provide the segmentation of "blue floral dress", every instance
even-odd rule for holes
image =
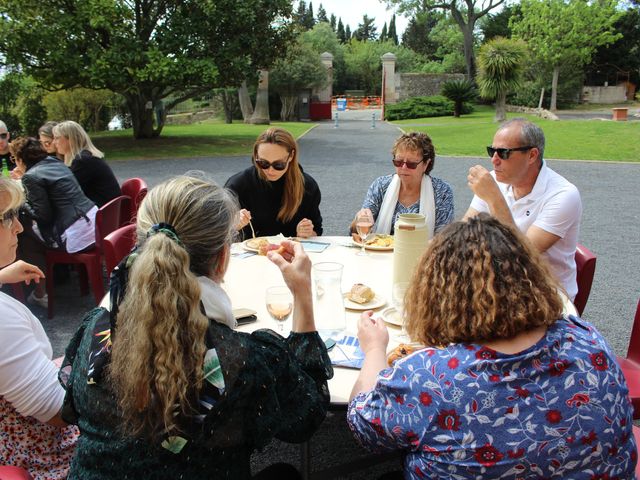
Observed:
[[[498,479],[561,478],[582,479],[633,478],[637,455],[632,429],[632,414],[625,380],[606,342],[591,324],[574,317],[559,319],[537,344],[517,354],[507,355],[476,344],[455,344],[443,349],[426,348],[396,362],[394,366],[381,372],[374,390],[357,395],[349,406],[347,417],[352,432],[362,445],[373,451],[400,450],[405,451],[404,469],[406,478],[450,479],[485,478]]]

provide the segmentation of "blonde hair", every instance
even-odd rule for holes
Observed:
[[[104,156],[103,152],[96,148],[88,135],[81,125],[73,121],[64,121],[52,127],[54,136],[63,136],[69,140],[69,152],[64,154],[64,163],[68,166],[70,166],[76,157],[80,155],[83,150],[87,150],[95,157],[103,158]]]
[[[163,183],[151,190],[142,203],[137,216],[138,253],[130,269],[126,293],[118,312],[109,373],[122,413],[122,426],[125,433],[156,438],[164,434],[182,431],[182,422],[196,411],[198,393],[202,385],[205,337],[209,322],[200,309],[200,288],[196,276],[210,276],[227,257],[223,251],[230,243],[234,234],[238,207],[233,197],[217,184],[199,178],[182,176]],[[159,232],[148,237],[152,225],[168,222],[175,229],[179,241]]]
[[[428,175],[433,169],[435,161],[435,149],[432,140],[426,133],[418,132],[408,132],[410,133],[405,133],[396,139],[392,149],[392,154],[394,159],[398,150],[406,150],[411,152],[415,152],[422,155],[422,160],[428,165],[423,175]]]
[[[2,215],[8,211],[19,208],[24,202],[24,195],[23,191],[16,182],[8,178],[0,176],[0,199],[4,200],[7,195],[10,201],[5,205],[0,203],[0,215]]]
[[[259,135],[254,145],[252,159],[260,177],[267,182],[268,179],[264,171],[255,165],[255,161],[258,157],[257,153],[259,145],[267,143],[280,145],[286,149],[291,157],[287,170],[284,175],[284,189],[282,201],[277,217],[278,220],[284,223],[290,221],[296,213],[302,202],[304,194],[304,177],[300,168],[298,160],[298,146],[292,134],[281,128],[275,127],[271,127]]]
[[[412,285],[405,300],[408,332],[412,339],[431,346],[465,342],[481,342],[493,339],[506,339],[539,326],[552,324],[562,315],[563,305],[558,292],[560,287],[549,271],[544,260],[519,231],[486,214],[482,213],[466,222],[456,222],[448,226],[435,237],[421,258],[413,276]]]

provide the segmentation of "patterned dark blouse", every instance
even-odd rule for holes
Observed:
[[[216,394],[202,393],[199,402],[207,407],[206,413],[191,424],[185,438],[171,437],[158,445],[144,439],[123,438],[117,431],[119,420],[115,400],[108,386],[107,375],[101,383],[89,384],[87,375],[90,367],[91,346],[96,324],[105,314],[103,309],[96,309],[90,313],[68,348],[66,360],[75,356],[65,405],[76,413],[81,433],[69,478],[82,480],[137,478],[160,479],[233,478],[237,480],[250,477],[250,456],[253,451],[264,446],[274,437],[289,442],[301,442],[309,438],[324,419],[329,401],[329,393],[326,381],[333,373],[324,344],[317,333],[293,333],[286,339],[269,330],[260,330],[250,334],[235,331],[212,320],[208,332],[207,345],[214,345],[205,358],[206,386],[215,385]]]

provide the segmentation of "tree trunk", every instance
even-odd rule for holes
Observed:
[[[506,92],[501,92],[496,99],[496,111],[494,121],[497,122],[504,122],[506,119]]]
[[[224,112],[225,116],[225,124],[232,124],[233,118],[233,101],[235,97],[229,90],[223,89],[220,94],[222,102]]]
[[[476,18],[470,11],[466,22],[461,12],[456,9],[451,9],[451,14],[454,20],[458,25],[463,35],[463,44],[465,60],[467,80],[474,81],[475,77],[475,65],[473,48],[474,38],[474,30]]]
[[[552,88],[550,104],[550,111],[557,111],[557,89],[559,73],[559,66],[554,66],[553,72],[552,83]]]
[[[250,123],[255,124],[270,124],[268,97],[268,70],[260,70],[259,74],[258,87],[256,99],[256,105]]]
[[[295,115],[295,110],[297,105],[298,99],[298,95],[294,94],[281,94],[280,96],[282,101],[281,114],[281,121],[292,121],[296,120]]]
[[[253,107],[248,91],[246,80],[243,80],[241,85],[238,91],[239,103],[243,118],[244,123],[249,123],[253,113]]]
[[[454,104],[454,117],[458,118],[461,116],[462,106],[462,102],[460,101],[455,101]]]
[[[157,137],[160,133],[164,124],[160,125],[154,130],[153,125],[154,113],[153,106],[153,102],[150,97],[143,92],[135,94],[128,94],[124,96],[131,116],[134,138],[138,139],[151,138]]]

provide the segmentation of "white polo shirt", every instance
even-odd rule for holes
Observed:
[[[526,233],[530,226],[534,225],[561,238],[544,253],[551,266],[552,271],[567,291],[569,298],[573,299],[577,293],[575,254],[578,239],[582,210],[581,198],[578,189],[563,177],[546,166],[544,161],[532,190],[528,195],[516,200],[511,186],[502,182],[497,183],[511,211],[515,223],[522,232]],[[490,213],[488,204],[477,196],[473,197],[470,207],[479,212]],[[495,178],[495,171],[490,173]]]

